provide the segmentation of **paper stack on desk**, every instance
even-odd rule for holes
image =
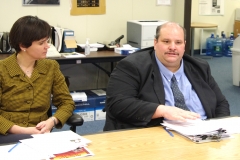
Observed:
[[[73,58],[86,57],[85,55],[80,53],[74,52],[70,53],[61,53],[62,56],[66,58]]]
[[[43,159],[50,160],[59,159],[63,159],[63,157],[72,158],[77,158],[95,155],[91,151],[86,148],[86,147],[91,141],[71,131],[63,131],[59,132],[55,132],[43,134],[31,135],[35,138],[20,140],[21,143],[15,147],[12,146],[14,145],[0,146],[0,151],[1,159],[20,159],[24,160]],[[12,148],[11,152],[8,151]]]
[[[105,46],[102,44],[97,43],[88,44],[90,45],[90,51],[96,51],[99,49],[97,48],[102,48]],[[76,44],[79,46],[83,49],[84,49],[86,44]]]
[[[199,143],[214,141],[219,141],[222,139],[227,138],[234,134],[239,133],[240,133],[240,117],[230,117],[232,118],[214,119],[210,120],[206,120],[206,121],[198,119],[199,120],[187,120],[186,122],[174,121],[173,121],[166,120],[161,124],[171,130],[173,130],[184,136],[188,138],[194,142]]]

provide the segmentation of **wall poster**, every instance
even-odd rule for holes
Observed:
[[[105,0],[71,0],[71,5],[70,14],[73,15],[79,15],[96,14],[105,14],[106,12],[106,7]]]
[[[22,1],[23,5],[60,5],[60,0],[24,0]]]
[[[199,0],[199,15],[224,15],[224,0]]]

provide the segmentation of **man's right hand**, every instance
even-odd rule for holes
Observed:
[[[186,111],[182,109],[172,106],[169,106],[159,105],[156,110],[152,118],[154,119],[156,118],[163,117],[169,120],[173,120],[186,121],[186,119],[192,119],[192,120],[200,118],[200,115],[196,113],[188,111]]]

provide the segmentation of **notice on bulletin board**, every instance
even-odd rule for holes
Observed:
[[[71,4],[70,13],[72,15],[85,15],[100,14],[104,14],[106,13],[106,9],[105,0],[71,0]]]
[[[199,0],[199,15],[224,15],[224,0]]]

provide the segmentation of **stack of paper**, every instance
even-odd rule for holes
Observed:
[[[230,118],[216,119],[210,120],[206,120],[206,121],[198,119],[199,120],[187,120],[186,122],[174,121],[165,120],[162,124],[164,126],[179,133],[184,136],[197,143],[200,143],[214,141],[218,141],[221,139],[229,137],[233,134],[238,133],[240,133],[240,128],[236,126],[240,126],[240,117],[232,117]]]
[[[73,58],[86,57],[85,55],[80,53],[74,52],[70,53],[62,53],[60,54],[66,58]]]
[[[34,138],[22,140],[19,141],[22,143],[18,143],[14,148],[14,145],[0,146],[0,152],[1,158],[4,157],[3,159],[25,159],[23,160],[32,159],[47,159],[51,160],[58,159],[63,159],[63,157],[72,158],[78,158],[88,156],[92,156],[93,154],[90,150],[85,147],[91,142],[91,141],[71,131],[64,131],[60,132],[52,132],[52,133],[32,135]]]
[[[72,92],[74,93],[70,93],[74,101],[87,101],[87,96],[85,92]]]
[[[97,43],[88,44],[90,45],[90,51],[96,51],[99,49],[97,48],[102,48],[105,46],[102,44]],[[86,44],[76,44],[79,46],[83,49],[84,49]]]

